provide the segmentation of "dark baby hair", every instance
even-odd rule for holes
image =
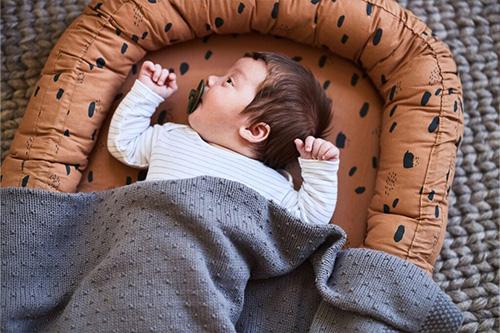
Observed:
[[[267,123],[272,128],[267,139],[254,145],[253,150],[256,159],[275,169],[283,169],[300,156],[293,140],[298,137],[304,141],[307,136],[322,137],[326,135],[325,130],[329,126],[332,115],[331,111],[332,103],[331,99],[327,97],[322,87],[310,70],[287,56],[272,52],[247,52],[243,57],[251,57],[256,60],[261,59],[266,63],[268,71],[267,78],[258,86],[255,98],[241,113],[248,116],[251,125],[261,122]]]

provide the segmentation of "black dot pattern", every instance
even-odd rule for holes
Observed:
[[[324,67],[327,59],[327,56],[326,55],[322,55],[319,60],[318,65],[320,68]]]
[[[181,75],[182,75],[186,74],[189,69],[189,64],[184,62],[180,64],[180,71]]]
[[[120,51],[121,54],[125,54],[128,48],[128,44],[127,43],[123,43]]]
[[[376,70],[371,69],[370,73],[376,73],[373,82],[380,88],[389,112],[383,114],[384,125],[378,134],[387,135],[396,143],[402,135],[419,128],[422,139],[434,142],[437,135],[444,135],[451,120],[444,113],[458,118],[463,116],[463,103],[460,90],[443,84],[439,82],[443,68],[437,65],[428,70],[428,81],[420,85],[420,90],[410,91],[407,79],[396,79],[396,74],[380,65]],[[126,26],[112,27],[111,34],[117,41],[113,47],[113,54],[95,48],[91,58],[81,65],[86,67],[80,69],[79,84],[93,81],[85,79],[85,75],[97,75],[119,67],[109,65],[120,59],[131,58],[133,54],[137,54],[136,49],[153,41],[153,36],[159,36],[172,43],[183,41],[175,29],[181,29],[180,25],[167,19],[156,26],[160,31],[148,30],[148,25],[134,25],[134,30]],[[348,10],[337,5],[337,1],[308,0],[303,3],[332,11],[322,12],[315,9],[314,22],[328,22],[332,31],[329,40],[322,41],[322,46],[335,52],[357,47],[359,36],[352,35],[352,24],[357,21]],[[98,140],[96,119],[105,119],[102,97],[96,95],[81,103],[78,108],[73,105],[58,111],[64,113],[69,123],[74,122],[74,115],[79,115],[90,124],[86,131],[79,131],[70,125],[58,128],[57,133],[64,136],[65,142],[70,142],[81,135],[94,144]],[[58,69],[47,76],[45,81],[38,84],[32,97],[42,103],[49,100],[62,106],[72,100],[74,92],[69,86],[76,86],[73,78]],[[388,46],[392,38],[390,28],[381,21],[372,21],[384,13],[383,6],[365,2],[356,13],[361,13],[368,26],[365,47],[376,51]],[[201,22],[203,30],[225,30],[235,38],[240,38],[238,34],[229,30],[229,22],[247,17],[253,9],[248,2],[234,1],[230,13],[216,13],[206,22]],[[364,194],[370,193],[370,187],[356,180],[362,172],[355,170],[376,170],[380,168],[378,157],[372,153],[345,166],[349,172],[344,174],[353,178],[353,185],[348,189],[349,193]],[[428,215],[440,219],[446,216],[446,205],[439,201],[450,191],[449,187],[431,189],[428,184],[417,194],[423,180],[419,179],[412,192],[416,196],[414,202],[421,202],[418,197],[434,202]],[[425,164],[418,161],[425,157],[419,147],[404,146],[394,158],[398,163],[391,172],[410,174],[419,172]],[[309,62],[320,71],[327,69],[336,59],[328,60],[330,53],[321,52],[315,59],[305,59],[302,52],[295,50],[292,60],[305,64]],[[331,136],[335,145],[342,150],[349,151],[356,135],[352,130],[340,126]],[[355,105],[353,114],[359,122],[367,122],[378,111],[372,100],[359,100]],[[201,37],[200,54],[196,56],[209,66],[218,57],[217,52],[209,42],[210,35]],[[351,90],[364,89],[367,73],[359,70],[348,73],[342,82]],[[419,126],[407,123],[407,106],[400,102],[404,99],[404,104],[413,103],[428,115]],[[197,70],[194,63],[187,57],[177,63],[168,65],[182,76],[195,75]],[[264,14],[279,26],[280,2],[275,0],[267,6]],[[64,182],[64,177],[75,179],[72,163],[61,163],[57,175],[52,175],[54,179],[60,178]],[[385,211],[397,210],[393,193],[379,201],[378,209]],[[341,90],[337,82],[326,76],[320,81],[324,90],[334,94]],[[92,182],[102,177],[100,168],[83,170],[83,181]],[[120,178],[119,183],[130,184],[137,180],[145,179],[145,172],[133,172]],[[36,178],[20,172],[16,183],[23,187],[30,186]],[[388,236],[403,242],[410,232],[400,231],[394,225]],[[97,3],[93,8],[101,18],[107,18],[110,12],[104,10],[103,3]],[[373,66],[371,60],[362,56],[355,60],[361,70],[364,62]],[[159,124],[165,123],[168,118],[165,111],[161,111],[155,121]],[[137,75],[139,59],[134,59],[137,63],[128,63],[132,75]],[[458,133],[459,129],[456,125],[457,133],[453,146],[458,150],[463,136]],[[160,10],[161,2],[150,0],[151,10]],[[449,185],[450,170],[445,169],[442,176]],[[124,96],[120,93],[115,95],[114,102],[118,102]],[[407,205],[406,198],[401,198],[403,203],[398,208]],[[437,106],[442,106],[447,109],[436,112]],[[42,114],[51,112],[56,110],[43,109]],[[329,13],[328,20],[320,17]],[[415,100],[405,99],[410,94]],[[279,40],[285,36],[274,36]],[[30,142],[26,142],[26,147],[30,148]],[[47,84],[51,84],[50,89],[45,88]],[[61,147],[52,147],[56,151]]]
[[[366,12],[367,15],[370,16],[373,10],[373,5],[371,3],[367,3]]]
[[[363,118],[367,115],[369,108],[369,104],[368,102],[364,102],[362,106],[359,113],[361,118]]]
[[[60,88],[59,88],[57,92],[56,99],[57,97],[57,100],[61,99],[61,97],[62,97],[64,93],[64,89]]]
[[[245,5],[244,4],[240,2],[238,6],[238,14],[244,13],[243,12],[245,8]]]
[[[104,68],[105,64],[105,62],[104,58],[100,57],[96,60],[96,64],[98,68]]]
[[[357,73],[353,73],[351,80],[351,86],[355,86],[357,83],[359,79],[359,75]]]
[[[432,121],[429,125],[428,128],[428,132],[430,133],[435,132],[439,125],[439,117],[437,116],[435,117],[434,117]]]
[[[374,45],[378,45],[382,39],[383,29],[379,28],[378,27],[373,38],[373,43]]]
[[[23,177],[22,180],[21,185],[22,187],[26,187],[26,186],[28,183],[29,179],[29,175],[27,175]]]
[[[278,15],[279,9],[279,2],[275,2],[277,3],[274,3],[273,8],[271,13],[271,17],[274,19],[276,19]]]
[[[335,145],[339,148],[343,148],[345,147],[346,135],[344,133],[340,132],[337,136]]]
[[[224,21],[221,17],[217,17],[215,20],[215,24],[216,28],[220,28],[222,25],[223,27]]]
[[[339,27],[339,28],[343,25],[345,18],[345,17],[346,16],[342,15],[338,18],[337,23],[337,27]]]
[[[403,225],[399,225],[394,235],[394,240],[396,243],[402,240],[404,235],[405,229]]]
[[[95,101],[93,101],[89,104],[88,109],[88,117],[91,118],[93,117],[95,111],[95,107],[96,105]]]

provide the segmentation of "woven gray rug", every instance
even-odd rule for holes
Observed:
[[[408,0],[398,0],[402,6],[409,9],[429,25],[437,36],[448,44],[456,60],[463,85],[464,101],[465,132],[457,158],[455,179],[449,194],[449,222],[443,249],[436,265],[434,279],[451,297],[464,313],[465,319],[461,332],[499,332],[500,299],[499,290],[500,242],[498,228],[500,220],[499,198],[500,130],[499,117],[500,95],[499,57],[500,51],[500,0]],[[40,1],[22,0],[1,0],[1,7],[1,135],[1,157],[3,162],[39,75],[51,50],[68,25],[78,16],[89,1],[55,0]]]

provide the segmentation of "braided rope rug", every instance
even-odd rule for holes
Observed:
[[[429,25],[437,36],[448,44],[456,60],[463,85],[464,97],[465,132],[457,157],[455,179],[449,195],[449,222],[442,252],[436,264],[434,279],[445,290],[464,313],[465,319],[461,332],[497,332],[499,328],[500,299],[499,290],[500,244],[498,229],[500,217],[499,201],[500,127],[499,123],[500,81],[498,60],[500,52],[500,0],[398,0],[402,6],[409,9]],[[2,0],[1,5],[1,99],[1,159],[5,158],[39,75],[51,50],[68,25],[79,15],[88,2],[83,0],[50,0],[44,1]]]

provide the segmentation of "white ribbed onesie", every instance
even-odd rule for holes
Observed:
[[[108,149],[112,155],[123,163],[136,168],[149,168],[145,181],[168,179],[190,178],[205,175],[224,178],[239,182],[255,190],[268,199],[273,201],[285,208],[292,214],[307,223],[316,224],[325,224],[329,222],[334,212],[337,199],[337,175],[339,160],[327,161],[298,158],[301,169],[303,183],[298,192],[294,190],[291,174],[284,170],[277,171],[256,160],[216,144],[205,142],[199,134],[187,125],[168,122],[162,125],[150,125],[151,117],[157,107],[164,99],[136,79],[130,91],[123,99],[113,115],[108,135]]]

